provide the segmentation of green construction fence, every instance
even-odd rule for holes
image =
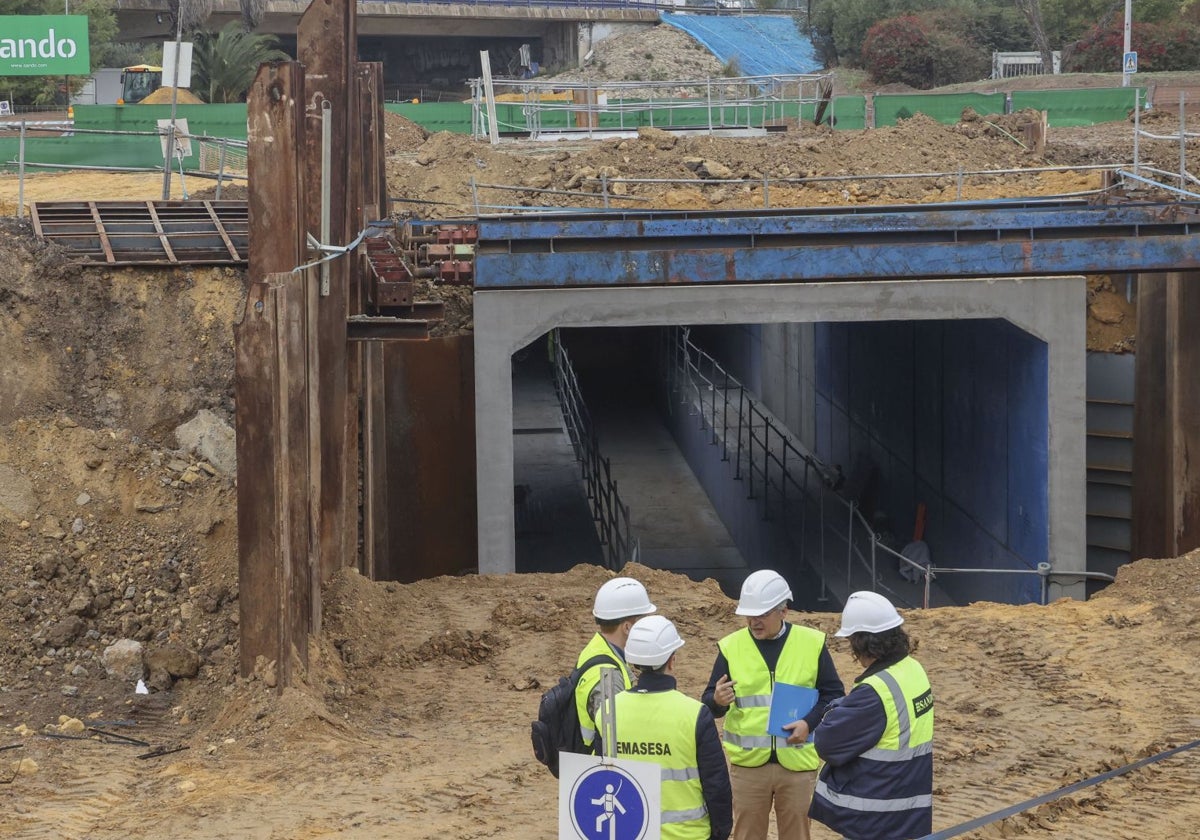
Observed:
[[[816,107],[813,103],[780,102],[773,105],[725,106],[689,105],[633,111],[600,110],[597,127],[602,130],[634,129],[646,126],[666,128],[704,128],[710,125],[737,126],[760,126],[777,120],[798,118],[812,122]],[[385,108],[418,124],[432,132],[441,131],[468,134],[472,131],[472,104],[461,103],[388,103]],[[865,97],[836,97],[829,110],[838,129],[865,128]],[[529,131],[523,103],[500,102],[495,107],[500,133]],[[575,127],[575,112],[567,108],[543,109],[539,123],[542,130],[563,130]],[[636,105],[636,101],[626,100],[625,105]]]
[[[1023,91],[1014,91],[1011,95],[1011,111],[1017,111],[1030,108],[1047,112],[1049,125],[1055,127],[1084,126],[1127,119],[1139,100],[1145,102],[1145,90],[1141,88],[1127,87],[1107,89]]]
[[[1144,89],[1128,88],[1024,91],[1002,94],[911,94],[874,96],[874,126],[893,125],[899,120],[922,112],[944,124],[956,123],[967,106],[984,115],[1029,108],[1047,111],[1050,126],[1078,126],[1126,119]],[[56,136],[27,136],[25,154],[28,169],[36,169],[36,163],[83,166],[162,167],[161,138],[153,136],[122,136],[67,133]],[[138,105],[126,106],[75,106],[76,130],[157,131],[157,120],[170,118],[170,105]],[[177,117],[187,120],[190,135],[245,140],[247,136],[246,104],[177,105]],[[601,129],[635,129],[642,126],[702,128],[710,125],[710,112],[706,104],[673,108],[656,108],[630,113],[603,112],[599,119]],[[455,101],[451,103],[388,103],[385,108],[431,130],[470,134],[472,105]],[[814,105],[793,103],[764,106],[713,108],[713,124],[758,126],[779,119],[813,120]],[[854,130],[867,127],[865,96],[835,96],[824,118],[836,128]],[[521,103],[498,103],[496,116],[503,131],[526,131],[528,127]],[[0,169],[15,170],[19,140],[15,132],[0,135]],[[540,120],[542,129],[563,129],[574,125],[574,112],[565,110],[544,111]],[[192,142],[192,154],[184,159],[185,170],[199,166],[199,143]]]
[[[57,136],[38,136],[37,132],[27,136],[25,142],[26,168],[35,172],[40,164],[105,167],[161,168],[163,160],[162,139],[158,136],[115,135],[81,133],[90,131],[158,132],[157,121],[170,119],[170,105],[129,105],[131,106],[86,105],[74,106],[74,128],[78,133],[67,132]],[[245,141],[247,134],[246,104],[218,104],[214,105],[177,105],[177,120],[187,120],[187,132],[193,136],[207,136]],[[0,139],[0,167],[11,171],[17,168],[20,139],[16,132],[6,132]],[[191,154],[183,158],[185,171],[199,168],[200,143],[191,142]]]
[[[921,113],[943,124],[952,124],[959,121],[964,110],[969,107],[982,115],[1005,113],[1006,97],[1004,93],[983,94],[967,93],[963,94],[882,94],[874,96],[875,127],[893,126],[900,120],[909,118]]]

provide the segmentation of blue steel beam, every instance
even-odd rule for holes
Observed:
[[[1034,238],[1043,227],[1058,230],[1093,227],[1104,230],[1120,227],[1189,223],[1200,229],[1200,213],[1177,205],[1126,205],[1091,207],[1081,203],[1071,206],[998,208],[993,205],[976,209],[930,209],[864,213],[821,212],[799,215],[655,216],[612,218],[603,215],[585,219],[560,219],[552,218],[480,220],[480,240],[488,243],[509,240],[619,239],[672,237],[749,236],[756,237],[833,234],[870,234],[890,232],[953,233],[964,230],[1029,233]]]
[[[566,286],[642,285],[887,279],[904,278],[939,278],[1154,272],[1200,268],[1200,237],[1192,235],[1149,238],[1086,238],[1024,242],[889,243],[719,249],[683,248],[644,251],[614,250],[549,253],[478,254],[476,264],[476,288],[520,288]]]
[[[1158,271],[1200,268],[1200,213],[1195,205],[1180,203],[1089,206],[1081,202],[1038,202],[1034,201],[913,208],[885,208],[709,214],[634,213],[480,221],[475,284],[477,288],[806,281],[910,277],[962,277]]]

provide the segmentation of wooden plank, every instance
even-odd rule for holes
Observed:
[[[170,262],[174,263],[178,262],[163,228],[153,201],[146,201],[146,208],[149,214],[155,229],[158,234],[162,247]]]
[[[96,202],[88,202],[88,207],[104,252],[108,263],[114,263],[114,256],[102,218],[97,207]]]
[[[248,213],[250,240],[248,277],[252,283],[271,273],[287,271],[302,263],[306,252],[304,230],[296,223],[298,209],[303,205],[306,191],[299,160],[303,124],[304,82],[303,67],[289,62],[274,62],[260,66],[248,98],[248,164],[249,184]]]
[[[1172,428],[1172,438],[1170,451],[1172,492],[1171,539],[1173,556],[1179,556],[1200,546],[1200,414],[1200,332],[1195,326],[1200,316],[1200,271],[1172,272],[1167,275],[1167,315],[1168,323],[1167,362],[1170,378],[1169,416]]]
[[[1167,519],[1172,508],[1169,454],[1172,447],[1171,423],[1167,417],[1167,278],[1161,274],[1143,274],[1138,276],[1135,376],[1132,533],[1131,538],[1131,557],[1135,559],[1173,556],[1169,534],[1172,529]]]
[[[388,533],[386,414],[386,388],[383,345],[373,341],[362,349],[363,369],[363,496],[364,552],[359,565],[360,571],[371,580],[377,578],[380,567],[387,562]]]
[[[35,234],[39,239],[44,237],[43,236],[39,207],[37,202],[30,203],[31,219]]]
[[[328,262],[329,294],[315,299],[315,342],[310,359],[310,374],[315,385],[316,399],[310,425],[310,450],[316,465],[310,482],[317,501],[312,514],[318,535],[318,580],[327,580],[343,565],[354,563],[357,550],[357,476],[351,481],[349,452],[353,448],[357,464],[357,439],[349,438],[348,359],[346,327],[350,259],[344,258]],[[300,154],[305,179],[313,186],[298,217],[306,230],[319,238],[321,227],[322,114],[327,112],[332,123],[330,189],[330,244],[345,245],[356,232],[347,207],[350,139],[359,129],[350,123],[350,111],[354,101],[352,79],[353,55],[356,51],[356,3],[345,0],[310,4],[298,22],[297,53],[305,62],[305,141]],[[313,624],[319,628],[319,600]]]
[[[294,654],[306,664],[311,611],[296,606],[307,590],[309,539],[306,447],[296,444],[308,437],[303,392],[307,382],[302,342],[296,336],[303,328],[303,286],[291,273],[304,254],[303,233],[294,222],[304,193],[298,154],[304,100],[303,69],[289,62],[261,65],[248,98],[248,127],[250,183],[248,214],[251,241],[247,305],[241,322],[235,327],[235,372],[238,473],[240,660],[243,676],[252,673],[258,656],[275,662],[280,687],[290,683]]]
[[[204,201],[204,206],[214,226],[224,243],[231,257],[235,260],[241,260],[240,256],[229,235],[222,221],[209,201]]]
[[[275,406],[279,379],[279,361],[274,351],[277,313],[276,289],[264,282],[252,282],[247,291],[246,307],[241,320],[234,327],[236,414],[236,442],[238,466],[239,637],[241,675],[253,674],[258,656],[278,663],[282,646],[284,591],[280,558],[283,549],[279,524],[275,455],[278,449]]]
[[[475,466],[475,447],[464,442],[474,441],[474,387],[473,338],[467,335],[408,342],[388,342],[382,345],[385,360],[387,413],[390,421],[386,433],[388,531],[386,553],[376,561],[379,578],[409,581],[472,569],[477,566]]]

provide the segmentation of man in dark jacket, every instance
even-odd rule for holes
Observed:
[[[924,669],[909,655],[909,638],[901,626],[903,619],[887,599],[873,592],[855,592],[848,598],[837,637],[849,637],[853,657],[865,668],[847,698],[830,706],[814,733],[815,748],[825,763],[819,775],[809,815],[850,840],[907,840],[932,833],[933,740],[933,694]]]

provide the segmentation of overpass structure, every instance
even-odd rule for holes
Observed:
[[[443,79],[449,88],[466,78],[480,76],[479,50],[489,49],[494,67],[503,67],[516,55],[521,44],[530,43],[533,59],[544,67],[573,68],[594,43],[621,27],[654,25],[659,22],[660,10],[675,10],[675,4],[621,0],[580,3],[543,0],[518,5],[500,2],[357,2],[358,53],[363,60],[383,61],[388,86],[418,81],[428,83]],[[122,40],[170,40],[174,31],[167,0],[120,0],[116,12]],[[310,3],[305,0],[268,0],[257,32],[276,34],[289,51],[295,51],[297,24]],[[235,0],[216,0],[207,26],[215,31],[243,16]]]

